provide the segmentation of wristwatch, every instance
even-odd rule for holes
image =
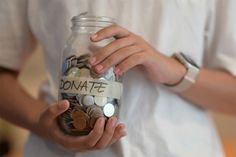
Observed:
[[[181,81],[176,84],[172,85],[166,85],[169,89],[175,92],[182,92],[186,90],[192,86],[196,81],[196,78],[199,73],[200,69],[198,65],[189,57],[181,52],[179,53],[175,53],[173,56],[175,59],[185,66],[185,67],[187,71],[185,75],[184,76]]]

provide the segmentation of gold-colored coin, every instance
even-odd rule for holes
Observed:
[[[74,127],[80,131],[85,129],[87,125],[87,120],[83,118],[76,118],[75,120],[74,118],[73,125]]]
[[[89,78],[90,76],[90,70],[89,69],[83,68],[84,69],[80,69],[80,77],[85,77]]]
[[[86,113],[79,109],[75,110],[74,109],[71,113],[71,118],[74,119],[81,117],[85,117],[86,115]]]

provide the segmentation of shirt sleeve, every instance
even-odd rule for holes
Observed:
[[[35,41],[29,27],[27,11],[27,0],[0,0],[0,66],[3,67],[14,70],[20,70],[24,61],[26,57],[29,53],[35,46]]]
[[[223,1],[219,0],[215,0],[215,3],[211,5],[208,24],[206,28],[206,37],[205,50],[206,54],[204,60],[205,67],[210,68],[218,69],[222,69],[236,76],[236,15],[235,17],[236,1],[234,0],[225,0]]]

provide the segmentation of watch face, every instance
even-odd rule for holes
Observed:
[[[189,63],[198,68],[199,68],[199,67],[194,60],[193,60],[188,56],[182,53],[180,53]]]

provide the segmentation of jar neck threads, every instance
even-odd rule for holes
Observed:
[[[108,17],[92,16],[89,15],[89,16],[85,14],[85,16],[83,13],[77,16],[74,16],[71,21],[72,21],[72,25],[71,29],[75,31],[79,29],[79,28],[86,27],[84,28],[89,27],[97,27],[99,29],[107,27],[113,24],[115,24],[115,19]]]

